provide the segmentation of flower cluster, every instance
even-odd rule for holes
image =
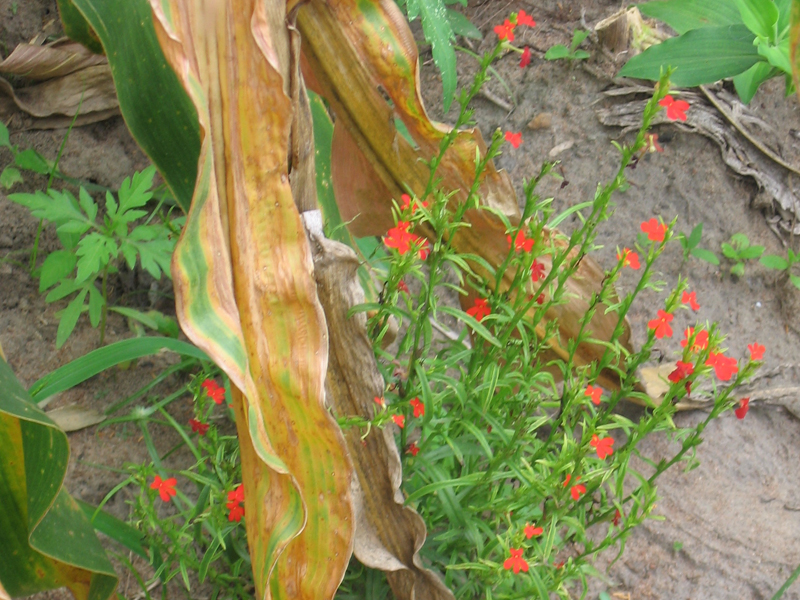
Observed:
[[[230,491],[227,495],[228,500],[225,507],[229,510],[228,520],[232,522],[240,522],[245,514],[245,509],[243,505],[244,501],[244,489],[243,484],[239,484],[233,491]]]
[[[396,249],[401,256],[413,249],[418,255],[421,260],[425,260],[430,252],[430,246],[428,241],[421,237],[410,232],[411,223],[407,221],[399,221],[396,226],[390,229],[384,239],[384,244],[390,248]]]
[[[536,23],[531,16],[526,14],[524,10],[520,10],[517,14],[513,14],[500,25],[494,26],[494,31],[501,41],[515,41],[514,29],[518,26],[528,26],[532,27],[536,25]]]
[[[175,488],[177,481],[174,477],[163,480],[160,476],[156,475],[153,482],[150,486],[151,489],[157,490],[162,501],[166,502],[170,501],[171,497],[175,496],[177,492]]]

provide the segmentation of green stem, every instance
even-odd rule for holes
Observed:
[[[106,328],[108,309],[108,292],[107,283],[109,267],[109,262],[104,267],[102,279],[102,290],[103,304],[101,312],[100,333],[100,345],[102,346],[104,342]]]

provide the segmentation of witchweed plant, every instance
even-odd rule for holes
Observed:
[[[753,374],[764,352],[763,345],[750,345],[751,359],[742,365],[725,355],[717,325],[688,327],[664,397],[656,400],[646,395],[635,373],[647,362],[657,341],[673,337],[672,321],[679,308],[700,309],[684,278],[671,290],[649,324],[648,339],[637,352],[624,349],[625,316],[642,291],[662,292],[666,284],[653,278],[653,265],[674,237],[674,226],[655,217],[640,225],[646,242],[617,250],[618,263],[604,276],[571,340],[560,340],[558,309],[571,301],[566,285],[595,246],[596,228],[613,214],[612,195],[626,184],[625,171],[644,147],[652,119],[662,107],[670,108],[669,73],[664,73],[644,111],[641,128],[632,146],[615,145],[622,156],[616,176],[589,200],[557,216],[551,198],[541,199],[535,189],[554,165],[545,164],[538,176],[524,184],[525,205],[520,225],[507,224],[508,255],[496,270],[476,256],[456,253],[452,245],[467,210],[490,210],[478,204],[476,192],[482,173],[506,140],[516,147],[521,141],[519,134],[495,132],[485,156],[476,156],[476,178],[465,203],[449,204],[450,195],[436,186],[437,158],[432,159],[429,189],[418,199],[405,194],[395,211],[397,223],[383,239],[392,254],[380,302],[360,307],[371,312],[370,324],[387,387],[373,426],[394,422],[403,459],[405,501],[423,516],[430,536],[420,552],[426,563],[439,570],[457,598],[550,598],[550,592],[567,599],[578,589],[585,594],[594,556],[608,549],[623,550],[631,531],[649,517],[657,499],[656,480],[664,471],[680,462],[693,469],[702,432],[711,420],[737,405],[736,417],[744,418],[750,401],[734,399],[733,389]],[[730,384],[705,395],[711,407],[706,419],[693,428],[678,428],[673,421],[677,402],[691,394],[696,381],[713,376]],[[664,431],[681,445],[671,457],[647,457],[637,447],[648,434]],[[454,131],[470,122],[469,105],[500,45],[483,60],[473,87],[460,97],[461,111]],[[619,321],[609,340],[595,339],[590,322],[597,311],[615,312]],[[639,270],[639,281],[631,292],[619,299],[613,287],[624,269]],[[621,400],[633,400],[644,406],[637,423],[614,410]],[[599,359],[584,365],[576,359],[581,344],[597,344],[604,349]],[[381,348],[391,317],[399,320],[402,333],[390,352]],[[433,334],[442,317],[456,318],[462,331],[440,338]],[[465,311],[442,302],[447,290],[472,300]],[[569,236],[554,229],[573,214],[582,222]],[[421,224],[435,232],[428,240],[413,232]],[[514,280],[507,290],[500,285],[509,270]],[[450,135],[441,142],[440,158],[454,139]],[[412,294],[406,280],[415,279],[418,293]]]

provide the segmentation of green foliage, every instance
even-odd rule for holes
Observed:
[[[676,69],[672,82],[678,86],[691,87],[732,77],[738,94],[744,103],[749,103],[761,84],[774,76],[785,75],[787,95],[793,91],[789,53],[789,14],[791,3],[787,0],[712,0],[708,2],[695,2],[691,0],[655,0],[638,6],[643,13],[662,20],[675,29],[681,35],[649,48],[641,54],[632,58],[620,71],[620,75],[654,80],[658,78],[661,69],[670,66]]]
[[[683,261],[684,263],[692,256],[714,265],[719,265],[719,260],[714,253],[706,249],[699,247],[702,235],[703,227],[703,223],[699,223],[691,232],[687,237],[685,233],[681,233],[676,236],[682,247],[683,253]]]
[[[573,38],[569,48],[561,44],[554,45],[547,50],[544,56],[545,59],[550,60],[566,59],[569,60],[578,60],[590,58],[590,54],[586,51],[578,49],[580,45],[588,36],[590,32],[576,29],[573,34]]]
[[[752,260],[761,257],[765,250],[765,246],[755,245],[751,245],[746,235],[742,233],[737,233],[733,235],[728,243],[722,243],[721,248],[723,255],[734,263],[730,270],[731,275],[742,277],[745,271],[745,261]]]
[[[13,164],[5,167],[0,174],[0,186],[6,189],[10,189],[17,183],[22,183],[23,179],[20,169],[31,171],[38,174],[46,175],[50,174],[52,168],[46,159],[33,149],[20,150],[18,146],[12,145],[10,141],[9,131],[4,123],[0,122],[0,147],[4,147],[11,152],[13,160]]]
[[[38,592],[67,586],[75,590],[87,590],[89,600],[104,600],[112,596],[117,582],[117,577],[86,516],[77,503],[62,487],[69,458],[68,437],[38,408],[16,378],[0,352],[0,484],[0,545],[3,555],[0,565],[0,584],[13,597],[26,596]]]
[[[794,286],[800,289],[800,277],[792,272],[793,265],[800,264],[800,253],[796,253],[790,248],[788,248],[786,257],[775,255],[765,255],[760,258],[759,262],[767,268],[775,270],[784,271],[791,282]]]
[[[117,272],[118,261],[123,260],[131,270],[138,260],[142,267],[156,279],[160,279],[163,271],[169,277],[169,267],[179,219],[148,224],[157,213],[151,213],[147,223],[135,225],[135,221],[149,214],[144,208],[153,195],[151,189],[155,172],[153,166],[124,180],[116,198],[108,191],[105,196],[104,214],[99,215],[99,206],[85,188],[80,187],[77,198],[67,190],[59,191],[51,189],[46,192],[10,194],[9,199],[29,208],[33,215],[54,225],[63,249],[50,253],[44,261],[39,272],[40,292],[51,290],[46,297],[48,303],[71,297],[67,307],[59,313],[60,319],[55,346],[61,347],[72,332],[81,314],[87,311],[92,327],[100,327],[102,344],[108,309],[108,275]],[[163,332],[176,333],[175,328],[162,320],[155,326]],[[147,324],[145,317],[130,315],[136,317]]]

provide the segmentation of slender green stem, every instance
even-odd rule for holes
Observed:
[[[103,345],[105,336],[108,310],[108,289],[107,282],[110,263],[107,263],[103,269],[102,282],[102,295],[103,303],[101,311],[100,334],[100,345]]]

